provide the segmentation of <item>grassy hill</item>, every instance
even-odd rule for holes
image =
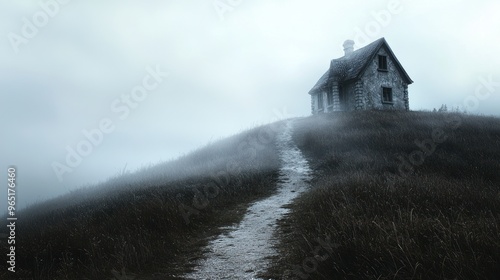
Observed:
[[[472,116],[447,113],[367,111],[313,116],[295,121],[294,141],[307,157],[315,173],[310,189],[290,206],[292,212],[279,225],[280,255],[267,275],[277,279],[334,279],[495,279],[500,273],[500,123],[498,118]],[[29,208],[19,214],[16,279],[125,279],[125,274],[136,279],[176,279],[172,275],[191,269],[188,264],[200,257],[209,237],[219,233],[219,227],[240,221],[250,203],[275,192],[280,163],[274,139],[284,123],[279,122],[271,125],[259,127],[206,146],[175,161],[148,168],[137,173],[120,175],[97,187],[84,189]],[[5,279],[11,275],[2,270],[0,278]],[[2,243],[1,251],[7,251],[6,244]]]
[[[500,119],[496,118],[443,113],[407,112],[373,112],[339,113],[307,118],[297,122],[294,139],[313,165],[316,174],[311,191],[302,196],[291,206],[292,212],[281,224],[281,253],[285,256],[276,267],[289,269],[294,279],[499,279],[500,275]]]
[[[258,127],[226,139],[208,145],[175,161],[151,167],[136,173],[120,175],[99,186],[82,189],[31,207],[18,213],[15,275],[2,268],[0,272],[0,279],[62,279],[127,279],[122,275],[149,275],[154,279],[152,271],[162,273],[160,279],[176,279],[168,276],[189,270],[188,262],[200,257],[207,238],[219,233],[219,226],[235,224],[242,218],[249,203],[273,193],[276,188],[276,181],[280,164],[274,139],[283,124],[279,122],[268,126]],[[7,252],[7,243],[1,242],[1,252]]]

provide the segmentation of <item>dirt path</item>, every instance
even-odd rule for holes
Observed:
[[[277,141],[282,164],[278,186],[278,192],[274,195],[251,205],[240,224],[232,228],[225,234],[220,235],[208,245],[204,259],[199,262],[196,271],[185,276],[185,279],[259,279],[256,275],[265,270],[269,264],[269,258],[278,254],[273,247],[277,242],[274,237],[274,233],[277,226],[277,222],[288,210],[282,207],[290,202],[302,192],[307,189],[310,170],[308,163],[292,140],[293,121],[288,121],[282,133],[278,136]]]

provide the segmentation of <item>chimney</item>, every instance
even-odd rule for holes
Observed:
[[[352,40],[346,40],[343,45],[344,49],[345,55],[346,56],[350,55],[354,50],[354,46],[355,42]]]

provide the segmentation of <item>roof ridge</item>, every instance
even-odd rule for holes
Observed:
[[[331,60],[329,69],[327,71],[319,80],[310,92],[316,91],[320,89],[328,87],[333,82],[343,82],[352,80],[360,77],[365,70],[367,66],[382,46],[386,46],[390,54],[394,59],[398,68],[403,76],[407,79],[409,83],[413,83],[413,82],[397,59],[384,37],[382,37],[367,45],[343,57]]]

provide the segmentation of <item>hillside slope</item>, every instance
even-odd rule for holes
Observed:
[[[266,274],[273,279],[498,279],[500,258],[500,123],[498,118],[439,113],[366,111],[328,114],[295,120],[293,138],[314,171],[310,189],[289,205],[291,212],[279,222],[279,256]],[[175,161],[154,166],[132,174],[123,174],[98,186],[81,190],[31,207],[18,214],[16,264],[16,275],[0,270],[0,279],[175,279],[192,269],[190,265],[203,256],[203,251],[210,239],[221,234],[221,227],[238,224],[251,203],[275,193],[281,164],[275,139],[285,122],[279,122],[256,128],[206,146]],[[0,250],[7,251],[6,243],[1,243]]]
[[[277,222],[289,211],[284,206],[292,203],[294,199],[309,189],[310,169],[307,161],[295,144],[292,138],[293,120],[287,122],[286,127],[276,139],[276,145],[279,153],[281,164],[277,186],[277,192],[270,196],[260,200],[249,206],[244,217],[239,224],[227,229],[224,233],[214,238],[204,250],[205,254],[201,260],[195,264],[195,271],[183,276],[186,280],[209,279],[271,279],[266,273],[267,268],[272,264],[272,260],[279,257],[276,247],[276,236]]]
[[[200,256],[208,238],[220,232],[219,226],[235,224],[241,219],[249,203],[274,192],[280,164],[275,145],[275,140],[284,123],[279,122],[271,125],[258,127],[208,145],[177,160],[148,168],[132,174],[122,174],[100,185],[83,189],[33,206],[18,213],[16,255],[16,274],[11,273],[4,269],[0,270],[0,279],[126,279],[126,275],[133,275],[133,279],[142,279],[145,274],[154,278],[157,273],[172,279],[190,269],[186,264]],[[8,248],[6,242],[2,242],[0,250],[6,253]]]
[[[311,191],[303,195],[291,206],[292,212],[281,224],[281,251],[284,257],[276,266],[277,276],[286,270],[287,279],[499,279],[500,269],[500,118],[421,112],[388,112],[374,111],[328,114],[297,121],[294,137],[297,145],[305,154],[315,171]]]

